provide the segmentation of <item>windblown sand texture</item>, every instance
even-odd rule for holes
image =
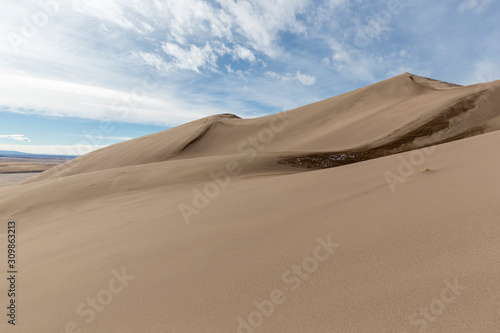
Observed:
[[[0,190],[0,220],[4,227],[10,219],[18,223],[19,271],[18,325],[13,330],[2,317],[0,332],[228,332],[417,332],[425,326],[425,332],[500,332],[500,131],[500,81],[462,87],[405,73],[373,85],[276,115],[247,120],[227,114],[208,117],[168,130],[101,149],[48,170],[20,185]],[[7,283],[0,283],[0,305],[4,309]],[[0,254],[6,254],[6,238],[0,238]],[[98,299],[94,311],[87,299]],[[125,272],[129,279],[117,279]]]

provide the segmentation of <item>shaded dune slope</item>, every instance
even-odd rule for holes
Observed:
[[[175,159],[183,159],[236,154],[242,153],[241,144],[264,129],[272,127],[274,122],[284,127],[265,146],[265,152],[274,153],[283,158],[282,163],[297,167],[320,168],[342,165],[450,141],[500,129],[500,81],[463,87],[405,73],[393,78],[332,98],[278,114],[252,119],[241,119],[235,115],[225,114],[208,117],[158,133],[111,146],[88,154],[44,173],[32,181],[113,168],[159,162]]]
[[[18,332],[178,332],[182,333],[251,332],[253,328],[241,328],[241,319],[247,321],[278,289],[285,297],[253,332],[485,332],[499,332],[500,227],[497,208],[500,195],[500,117],[500,81],[464,87],[406,74],[313,104],[267,117],[246,120],[227,114],[208,117],[172,129],[101,149],[52,169],[22,185],[0,190],[0,221],[17,220],[20,275]],[[413,151],[404,151],[434,145],[434,152],[401,172],[402,161],[412,161]],[[89,313],[88,298],[105,300],[92,318],[77,311]],[[116,272],[124,271],[132,278],[116,293]],[[272,139],[257,142],[262,147],[248,154],[251,140],[272,132]],[[334,249],[321,248],[321,260],[317,256],[319,243],[330,238],[340,246]],[[422,309],[443,305],[429,321],[420,314]],[[384,176],[388,171],[400,177],[392,190]],[[179,208],[184,204],[197,209],[187,219]],[[0,231],[0,253],[7,254],[7,245]],[[229,165],[238,165],[239,171],[228,178]],[[11,330],[5,319],[0,322],[0,332]],[[459,290],[444,289],[452,281],[460,285]],[[0,295],[7,295],[7,282],[0,284]],[[291,273],[297,266],[304,268],[299,275]]]

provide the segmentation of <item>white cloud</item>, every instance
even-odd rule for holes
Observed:
[[[254,49],[274,58],[280,53],[277,41],[278,33],[282,31],[288,31],[294,33],[301,33],[306,30],[303,24],[297,19],[297,15],[303,13],[310,1],[306,0],[277,0],[273,1],[263,0],[256,0],[252,1],[242,0],[237,1],[231,0],[218,0],[219,4],[232,16],[237,32],[246,37]]]
[[[466,0],[461,3],[459,7],[459,11],[463,11],[474,10],[475,12],[479,12],[483,11],[488,4],[491,3],[491,0]]]
[[[216,0],[216,4],[201,0],[174,0],[156,1],[130,0],[126,2],[115,0],[102,1],[98,0],[70,0],[69,3],[74,11],[101,21],[116,25],[124,29],[133,31],[140,34],[146,34],[157,31],[165,32],[168,37],[167,42],[173,43],[183,46],[193,41],[201,41],[205,35],[227,42],[236,41],[236,35],[243,38],[243,42],[252,48],[269,56],[275,57],[279,54],[278,37],[279,32],[304,33],[307,29],[297,16],[306,12],[307,7],[311,4],[311,0],[276,0],[272,1],[262,0]],[[328,1],[328,8],[341,1]]]
[[[148,90],[148,86],[153,85],[154,80],[149,79],[147,85],[140,84],[128,91],[123,91],[94,86],[8,74],[1,74],[0,79],[0,84],[3,88],[0,97],[0,106],[8,111],[25,114],[38,114],[59,117],[76,117],[86,119],[102,120],[125,121],[132,123],[145,123],[171,126],[183,123],[210,115],[228,111],[208,105],[201,106],[192,102],[184,102],[173,96],[175,92],[163,91],[160,97],[153,97],[153,91]]]
[[[192,44],[186,47],[173,43],[167,42],[162,45],[162,49],[165,55],[171,58],[171,62],[166,62],[160,55],[141,51],[134,54],[135,58],[139,59],[142,63],[152,67],[161,72],[167,73],[176,68],[182,70],[190,70],[200,74],[205,69],[218,72],[218,61],[220,57],[231,53],[234,59],[240,59],[248,62],[252,64],[256,62],[257,58],[251,50],[238,44],[232,49],[221,43],[216,43],[213,45],[208,42],[202,47]],[[226,64],[225,67],[232,66]]]
[[[333,53],[331,58],[325,58],[322,60],[322,64],[328,67],[332,67],[338,72],[349,78],[353,78],[367,82],[375,82],[375,76],[374,72],[379,68],[383,60],[369,55],[364,54],[363,50],[351,47],[344,43],[342,43],[332,40],[330,43],[330,47]]]
[[[89,139],[106,140],[122,141],[126,141],[134,139],[135,138],[129,137],[124,137],[106,136],[90,135],[86,135],[82,134],[78,136]]]
[[[474,64],[474,69],[472,74],[466,83],[469,84],[473,84],[487,82],[497,80],[500,78],[500,66],[496,60],[491,59],[479,61]]]
[[[168,70],[174,67],[183,70],[191,70],[199,74],[203,69],[207,69],[211,71],[218,71],[218,66],[217,62],[220,57],[231,53],[235,59],[241,59],[251,63],[256,63],[256,57],[253,52],[249,49],[238,44],[232,49],[222,43],[217,43],[211,44],[207,41],[203,47],[191,44],[184,48],[178,44],[167,42],[161,46],[164,53],[172,58],[172,63],[167,63],[159,56],[154,54],[142,53],[140,55],[145,63],[151,65],[160,70]]]
[[[174,59],[174,66],[180,69],[187,70],[191,70],[200,73],[200,69],[207,68],[207,69],[216,70],[216,63],[218,56],[212,48],[208,41],[203,48],[201,48],[195,45],[190,45],[190,47],[185,49],[176,44],[170,43],[165,43],[161,46],[163,51]]]
[[[226,70],[228,74],[235,74],[239,77],[244,78],[242,79],[246,80],[244,75],[242,71],[238,69],[239,70],[235,70],[231,67],[230,63],[229,65],[225,65]]]
[[[480,20],[481,16],[492,15],[484,10],[491,0],[459,0],[455,6],[465,10],[484,11],[465,22],[457,22],[449,11],[449,4],[436,5],[431,14],[427,9],[431,0],[405,4],[406,12],[412,14],[412,24],[391,10],[390,2],[331,0],[90,0],[59,1],[61,10],[22,47],[19,56],[14,54],[7,38],[0,39],[0,110],[29,114],[112,120],[172,126],[212,114],[226,112],[242,115],[273,112],[285,106],[295,107],[314,98],[323,98],[361,86],[360,82],[372,83],[381,79],[394,69],[427,67],[436,75],[453,67],[462,69],[483,58],[492,59],[498,52],[495,47],[498,36],[491,19]],[[48,0],[5,1],[0,12],[0,34],[7,37],[11,31],[21,34],[26,19],[30,20]],[[126,106],[113,104],[124,95],[130,101],[130,91],[147,71],[162,78],[157,90],[150,91],[128,111]],[[467,27],[460,43],[450,43],[440,49],[439,60],[435,50],[439,49],[435,31],[448,31],[442,26],[459,26]],[[496,69],[493,64],[477,62],[474,76],[483,77]],[[476,35],[467,26],[474,24],[489,34]],[[464,52],[466,44],[482,50],[479,55]],[[448,59],[457,59],[453,66],[441,66]],[[407,54],[396,55],[400,49],[407,50]],[[318,71],[318,62],[325,66]],[[283,82],[289,83],[283,90]]]
[[[124,6],[119,1],[113,0],[108,0],[104,1],[100,0],[72,0],[67,3],[71,5],[74,11],[93,17],[106,22],[110,22],[120,26],[120,27],[132,30],[141,31],[134,24],[125,17],[124,10]]]
[[[267,71],[266,74],[267,75],[272,78],[278,79],[282,79],[285,77],[283,76],[282,76],[277,73],[271,71]],[[289,79],[291,79],[290,77]]]
[[[303,84],[308,86],[313,85],[316,81],[316,77],[313,76],[300,73],[300,71],[297,71],[296,75],[296,79],[302,83]]]
[[[265,57],[271,56],[280,61],[294,61],[287,53],[283,34],[306,37],[305,14],[314,9],[311,0],[277,0],[273,1],[225,0],[161,0],[108,0],[69,0],[60,6],[60,10],[42,30],[22,48],[20,56],[13,56],[7,41],[0,39],[0,84],[3,88],[0,97],[0,106],[3,111],[61,117],[75,117],[98,120],[112,120],[172,126],[212,114],[226,112],[255,114],[260,102],[268,112],[276,105],[254,99],[263,94],[243,94],[241,100],[219,96],[232,96],[237,89],[256,89],[267,64]],[[130,94],[129,90],[147,69],[162,78],[157,91],[151,92],[124,116],[127,107],[114,105],[115,100]],[[28,7],[28,1],[22,1],[5,6],[10,14],[0,13],[0,32],[8,32],[13,26],[20,34],[22,17],[29,18],[40,9],[34,2]],[[308,71],[306,66],[301,72],[291,75],[295,81],[307,85],[313,84],[317,78],[302,73]],[[206,71],[220,86],[214,99],[207,90],[204,81],[207,77]]]
[[[286,73],[285,75],[281,75],[277,73],[271,71],[267,71],[266,75],[272,78],[279,79],[286,82],[289,81],[298,81],[304,85],[308,86],[313,85],[316,81],[316,77],[309,75],[303,74],[299,71],[297,71],[294,75],[290,73]]]
[[[33,145],[8,145],[0,144],[0,150],[17,151],[25,153],[36,154],[61,155],[73,155],[71,156],[81,155],[106,147],[105,145],[85,145],[81,144],[73,145],[39,145],[41,146]]]
[[[347,64],[352,62],[352,54],[346,50],[344,46],[341,44],[337,42],[332,42],[331,48],[333,52],[332,58],[334,62],[339,63],[347,63]]]
[[[132,54],[136,57],[143,63],[152,67],[161,72],[167,72],[172,69],[172,65],[171,64],[167,64],[159,55],[151,53],[145,52],[140,51],[140,52]]]
[[[156,26],[163,28],[174,42],[181,44],[185,44],[191,39],[195,39],[201,36],[209,35],[218,38],[232,39],[232,18],[222,9],[216,8],[206,1],[194,0],[185,0],[181,1],[175,0],[167,0],[165,1],[155,1],[153,6],[146,16],[150,20],[154,22]]]
[[[389,31],[389,24],[391,23],[392,17],[391,13],[388,11],[382,11],[382,12],[364,19],[365,23],[361,23],[357,25],[356,30],[355,42],[357,47],[365,48],[371,41],[376,39],[380,39],[383,33]]]
[[[31,142],[31,140],[27,137],[25,135],[17,134],[14,134],[10,135],[0,135],[0,138],[15,140],[16,141]]]
[[[256,58],[252,51],[240,45],[239,45],[235,47],[234,52],[235,56],[236,56],[241,59],[244,60],[248,61],[252,63],[256,61]]]

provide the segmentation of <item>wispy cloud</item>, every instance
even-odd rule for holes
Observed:
[[[17,53],[8,38],[0,39],[0,108],[4,111],[26,115],[39,115],[173,126],[216,113],[235,113],[241,116],[258,116],[322,99],[386,78],[400,70],[410,69],[450,81],[484,75],[492,66],[489,61],[498,58],[498,28],[494,14],[500,5],[490,0],[467,0],[454,3],[425,0],[415,2],[391,1],[387,2],[332,0],[212,0],[173,0],[87,1],[79,0],[57,1],[58,6],[47,7],[47,2],[22,0],[2,3],[0,13],[0,34],[6,36],[19,35],[23,40]],[[48,10],[49,18],[44,25],[33,25],[33,17]],[[155,89],[144,89],[142,82],[146,75],[154,79]],[[456,15],[467,15],[467,11],[477,12],[466,20],[457,20]],[[459,30],[460,40],[455,38]]]
[[[277,38],[280,31],[289,31],[295,33],[304,33],[306,29],[302,22],[298,20],[297,15],[305,13],[309,1],[305,0],[282,0],[272,1],[260,0],[252,1],[242,0],[238,1],[230,0],[219,0],[220,6],[230,15],[232,24],[236,33],[245,37],[254,49],[271,57],[277,57],[281,52]]]
[[[0,150],[17,151],[26,153],[37,154],[60,155],[76,156],[85,154],[93,151],[99,149],[106,147],[105,145],[40,145],[10,145],[0,144]]]
[[[10,111],[25,114],[39,114],[57,117],[75,117],[87,119],[121,121],[172,125],[197,119],[218,112],[205,106],[204,112],[192,112],[200,108],[196,108],[193,103],[185,103],[173,96],[163,95],[161,99],[151,97],[140,95],[135,95],[143,89],[141,83],[127,91],[112,90],[107,88],[25,76],[3,74],[0,78],[0,85],[4,87],[3,92],[0,96],[0,105]]]
[[[12,134],[10,135],[0,135],[0,139],[9,139],[17,141],[30,142],[32,141],[27,137],[25,135],[17,134]]]
[[[289,81],[297,81],[307,86],[313,85],[316,81],[316,77],[309,75],[303,74],[299,71],[298,70],[295,74],[287,73],[283,75],[270,71],[266,72],[267,76],[281,80],[286,82]]]
[[[130,137],[126,137],[110,136],[89,135],[82,134],[81,133],[80,137],[89,139],[100,140],[104,140],[123,141],[131,140],[134,138]]]
[[[332,55],[329,57],[322,58],[322,65],[328,68],[331,68],[345,76],[366,82],[373,82],[375,79],[375,72],[382,67],[382,58],[369,57],[371,56],[365,54],[364,50],[353,47],[347,44],[343,44],[336,41],[331,41],[331,49]]]
[[[500,65],[496,59],[488,59],[482,60],[477,61],[474,65],[474,71],[469,79],[467,83],[472,84],[492,81],[500,79]]]
[[[216,70],[217,66],[216,62],[219,55],[223,55],[227,52],[223,49],[215,49],[207,42],[202,48],[195,45],[191,45],[187,48],[184,48],[177,44],[167,42],[162,45],[162,49],[166,54],[172,58],[174,66],[182,70],[191,70],[198,73],[203,69]]]
[[[459,9],[461,11],[468,11],[472,10],[476,12],[480,12],[484,10],[491,2],[491,0],[465,0],[460,4]]]
[[[234,49],[234,57],[237,58],[248,61],[248,62],[253,63],[256,61],[256,57],[252,51],[240,45],[237,45]]]

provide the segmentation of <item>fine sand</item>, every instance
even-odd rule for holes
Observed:
[[[4,157],[0,156],[0,174],[30,173],[40,173],[60,164],[64,163],[68,161],[68,159],[56,158],[32,158]]]
[[[500,81],[463,87],[407,74],[281,114],[253,119],[241,119],[232,115],[212,116],[155,134],[107,147],[50,169],[20,185],[0,190],[0,219],[4,234],[8,220],[17,221],[18,269],[17,328],[9,327],[5,314],[0,324],[0,332],[256,332],[500,332],[500,228],[498,203],[500,196]],[[0,283],[0,306],[6,309],[8,284]],[[6,242],[0,233],[0,253],[6,258]],[[4,259],[1,270],[8,271]]]
[[[13,173],[1,174],[0,172],[0,189],[10,187],[20,183],[29,179],[30,178],[35,176],[39,174],[39,172],[31,173],[26,172],[24,173]]]

